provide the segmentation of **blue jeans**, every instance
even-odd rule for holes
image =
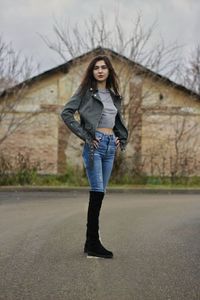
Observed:
[[[105,192],[112,170],[115,156],[116,148],[116,144],[115,140],[116,138],[114,134],[109,135],[96,130],[96,138],[100,139],[97,149],[94,147],[94,159],[92,168],[90,162],[90,149],[89,145],[85,143],[82,155],[85,168],[86,168],[86,172],[91,189],[91,191]]]

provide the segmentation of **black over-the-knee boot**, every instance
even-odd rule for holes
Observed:
[[[102,192],[90,191],[90,196],[88,209],[87,220],[87,226],[86,241],[84,249],[84,252],[88,254],[88,256],[100,257],[107,258],[111,258],[113,257],[113,253],[104,248],[99,239],[99,216],[104,195],[104,193]]]

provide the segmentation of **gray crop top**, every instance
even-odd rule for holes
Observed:
[[[117,114],[117,109],[114,104],[112,98],[108,89],[99,89],[98,92],[100,98],[102,102],[104,107],[102,113],[101,118],[99,122],[97,127],[102,128],[113,128],[115,124],[115,118]]]

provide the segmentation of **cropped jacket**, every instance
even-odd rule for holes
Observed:
[[[103,105],[99,97],[97,90],[91,88],[87,90],[87,91],[83,97],[77,92],[71,97],[64,107],[61,113],[61,116],[66,125],[68,126],[71,131],[83,140],[90,145],[92,145],[92,142],[95,138],[95,132],[101,116],[103,108]],[[128,131],[123,122],[121,114],[121,96],[117,95],[110,89],[110,92],[113,102],[117,109],[117,114],[115,120],[115,125],[113,129],[115,136],[119,138],[120,142],[120,148],[123,152],[126,146],[128,137]],[[80,123],[73,117],[77,110],[80,116]]]

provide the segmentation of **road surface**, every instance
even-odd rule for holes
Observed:
[[[200,300],[200,195],[172,195],[125,193],[107,193],[102,208],[100,221],[101,225],[101,237],[104,245],[114,252],[114,259],[88,259],[83,252],[83,247],[85,239],[85,226],[88,200],[86,192],[0,192],[0,300],[7,300],[122,300]]]

